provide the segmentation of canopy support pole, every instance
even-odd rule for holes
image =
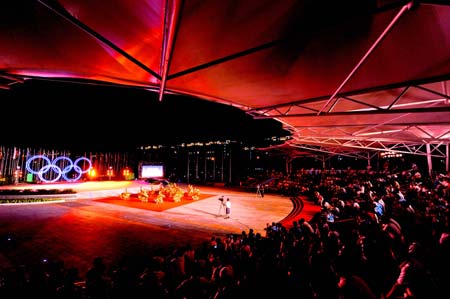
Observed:
[[[450,145],[448,142],[446,145],[446,166],[445,168],[448,175],[449,172],[449,162],[450,148],[449,150]]]
[[[431,178],[432,172],[432,167],[433,169],[432,163],[431,152],[431,148],[429,143],[426,143],[426,153],[428,168],[428,173]]]
[[[320,115],[335,98],[336,96],[341,90],[344,86],[356,72],[359,68],[366,60],[379,44],[382,40],[392,28],[405,11],[410,10],[413,5],[413,0],[403,6],[401,9],[390,23],[378,38],[375,42],[366,53],[338,88],[322,107],[316,115]]]
[[[172,2],[173,4],[173,14],[166,13],[166,18],[163,43],[163,49],[161,67],[162,70],[159,97],[159,101],[162,101],[167,80],[168,75],[168,71],[172,55],[173,47],[175,39],[175,35],[178,22],[177,21],[180,14],[181,9],[181,5],[177,2],[180,2],[176,0]],[[166,7],[166,11],[168,12],[171,10]]]

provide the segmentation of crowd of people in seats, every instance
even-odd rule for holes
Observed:
[[[168,248],[151,254],[147,260],[131,264],[105,265],[100,256],[94,259],[91,269],[83,276],[74,269],[65,269],[63,263],[56,263],[51,267],[41,268],[34,271],[28,268],[12,269],[2,269],[0,276],[0,297],[5,298],[12,294],[16,299],[26,295],[50,298],[155,298],[194,299],[265,298],[270,294],[279,298],[330,299],[356,299],[441,298],[446,292],[450,281],[449,194],[449,174],[441,174],[431,177],[424,176],[417,168],[394,173],[367,171],[301,171],[296,175],[300,190],[321,206],[321,212],[311,219],[300,219],[288,227],[276,222],[268,224],[264,234],[256,233],[251,229],[222,237],[213,236],[197,249],[188,244],[179,248]]]

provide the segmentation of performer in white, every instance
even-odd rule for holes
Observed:
[[[230,218],[231,208],[231,202],[229,198],[227,198],[227,200],[225,204],[226,215],[225,217],[226,219]]]

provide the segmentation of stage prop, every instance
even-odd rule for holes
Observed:
[[[190,200],[198,200],[200,197],[200,190],[192,185],[191,184],[187,186],[187,190],[184,190],[175,183],[171,183],[167,186],[161,186],[158,191],[151,188],[147,189],[141,187],[139,192],[133,197],[137,197],[138,200],[142,202],[152,202],[156,204],[166,202],[179,202],[183,199]],[[126,190],[118,196],[123,200],[129,200],[133,195]]]
[[[56,182],[62,178],[68,182],[76,182],[81,178],[82,174],[87,173],[92,166],[90,159],[83,157],[78,158],[73,162],[69,157],[63,156],[58,157],[51,161],[46,155],[34,155],[26,161],[26,170],[30,173],[37,176],[42,182],[49,183]]]

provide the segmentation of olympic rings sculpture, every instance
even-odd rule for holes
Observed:
[[[69,157],[63,156],[57,157],[52,161],[44,155],[36,155],[29,158],[26,162],[26,169],[31,173],[38,176],[41,181],[48,183],[54,182],[58,181],[61,177],[65,180],[69,182],[73,182],[78,180],[81,178],[82,174],[88,172],[92,165],[90,159],[83,157],[78,158],[73,162]],[[42,159],[46,164],[38,170],[34,170],[30,164],[37,159]],[[44,174],[48,173],[51,169],[53,171],[57,174],[55,178],[50,180],[44,177]],[[79,161],[83,161],[87,162],[89,167],[84,170],[79,166]],[[77,174],[74,178],[70,178],[67,176],[73,169]],[[64,164],[68,164],[65,167]]]

